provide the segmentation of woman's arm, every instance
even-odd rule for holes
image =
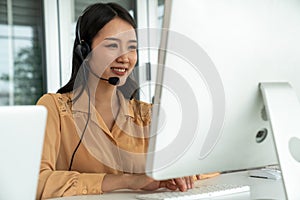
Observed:
[[[38,101],[37,105],[43,105],[48,109],[48,114],[43,150],[40,171],[37,194],[37,199],[41,199],[54,197],[67,196],[87,194],[98,194],[102,193],[101,188],[101,184],[105,174],[87,173],[80,173],[75,171],[61,170],[56,170],[56,164],[61,144],[60,121],[59,106],[57,105],[57,101],[55,101],[55,95],[46,94]]]

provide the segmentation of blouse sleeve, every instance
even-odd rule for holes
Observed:
[[[47,122],[45,134],[43,150],[41,162],[38,186],[36,199],[41,199],[65,196],[79,195],[86,194],[102,194],[101,188],[103,179],[105,175],[104,173],[81,173],[74,171],[60,171],[56,170],[56,160],[57,160],[60,147],[61,140],[60,133],[60,117],[58,109],[54,99],[51,94],[47,94],[40,98],[37,104],[45,106],[47,108],[48,112]]]

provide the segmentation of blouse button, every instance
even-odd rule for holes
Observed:
[[[87,194],[87,189],[83,189],[82,192],[82,194],[85,194],[83,195]]]

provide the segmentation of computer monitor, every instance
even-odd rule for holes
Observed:
[[[0,156],[1,160],[0,171],[0,199],[8,199],[12,200],[27,199],[35,199],[37,190],[42,151],[47,118],[47,109],[43,106],[25,105],[27,106],[0,106]]]
[[[147,160],[147,175],[159,180],[209,172],[247,169],[277,164],[282,168],[285,185],[292,189],[300,185],[295,178],[300,175],[299,161],[300,151],[299,133],[300,115],[300,105],[298,99],[300,91],[300,1],[292,0],[249,0],[244,1],[236,0],[225,1],[219,0],[191,0],[187,1],[175,0],[166,2],[165,22],[159,56],[160,63],[158,68],[152,116],[151,131]]]

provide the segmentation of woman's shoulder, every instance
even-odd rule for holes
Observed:
[[[145,107],[152,107],[152,104],[150,103],[135,99],[130,100],[133,101],[135,103]]]
[[[54,112],[59,112],[60,114],[69,113],[71,113],[66,111],[70,111],[72,106],[72,98],[71,93],[62,93],[64,94],[56,93],[48,93],[46,94],[45,94],[38,100],[37,105],[41,105],[45,106],[48,110],[48,111],[52,110]]]
[[[69,103],[67,102],[71,101],[71,94],[69,93],[63,93],[65,94],[57,93],[48,93],[44,94],[38,101],[38,105],[40,103],[46,104],[57,103]]]
[[[148,119],[145,121],[149,121],[151,118],[151,116],[152,104],[142,101],[134,99],[132,99],[131,101],[130,99],[130,104],[132,107],[132,109],[134,114],[137,118]]]
[[[141,109],[147,111],[151,110],[152,106],[152,104],[139,100],[135,99],[131,99],[133,100],[130,100],[130,102],[133,107]]]

